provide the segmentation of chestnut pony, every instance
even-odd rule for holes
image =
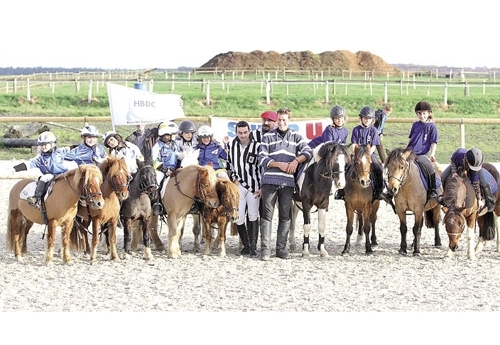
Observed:
[[[56,236],[56,228],[61,226],[62,258],[63,263],[70,264],[72,260],[70,252],[70,234],[77,211],[79,200],[84,199],[92,210],[98,210],[103,208],[105,204],[101,191],[101,186],[103,179],[101,171],[95,165],[82,165],[56,177],[53,181],[52,189],[45,202],[47,225],[47,244],[45,254],[45,260],[48,265],[53,264],[53,259]],[[20,198],[21,191],[34,180],[24,179],[16,183],[12,188],[9,195],[8,217],[6,243],[7,250],[13,251],[16,259],[21,261],[23,255],[27,255],[27,237],[33,223],[45,224],[41,211],[31,205],[25,200]]]

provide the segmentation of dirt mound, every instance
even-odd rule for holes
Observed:
[[[399,72],[399,70],[386,62],[378,56],[366,51],[361,51],[354,53],[345,50],[329,51],[319,54],[315,54],[309,51],[280,53],[273,51],[265,52],[257,50],[250,53],[234,52],[220,53],[199,68],[256,68],[275,69],[279,68],[294,69],[329,69],[335,71],[350,70],[353,72],[374,71],[378,74],[389,73],[394,74]]]

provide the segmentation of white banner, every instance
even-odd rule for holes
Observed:
[[[323,120],[292,120],[289,127],[303,136],[307,142],[318,136],[320,136],[325,128],[332,123],[330,118]],[[212,117],[211,120],[211,126],[214,132],[214,138],[221,141],[224,136],[229,136],[230,140],[234,139],[236,136],[236,125],[240,120],[231,120],[222,118]],[[248,122],[252,130],[261,127],[262,123],[260,122]]]
[[[181,104],[181,96],[176,94],[157,94],[147,91],[114,84],[108,82],[107,87],[111,116],[113,125],[126,125],[147,124],[168,121],[185,116]]]

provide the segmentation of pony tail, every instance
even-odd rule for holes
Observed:
[[[495,237],[495,217],[493,212],[487,212],[484,216],[484,226],[480,228],[480,232],[479,236],[485,240],[488,241],[493,240]]]

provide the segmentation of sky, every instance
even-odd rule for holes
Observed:
[[[0,52],[0,67],[43,67],[125,69],[147,70],[151,68],[170,69],[181,67],[200,67],[216,55],[230,51],[248,53],[254,50],[284,52],[310,51],[317,54],[327,51],[345,50],[353,52],[367,51],[378,56],[388,63],[444,66],[461,68],[470,67],[500,67],[500,47],[497,43],[498,22],[496,14],[500,6],[485,0],[477,0],[465,5],[444,0],[398,1],[379,0],[337,1],[313,0],[302,1],[258,0],[237,2],[224,0],[132,1],[87,0],[78,2],[54,0],[33,0],[19,1],[7,0],[0,6],[2,10]]]

